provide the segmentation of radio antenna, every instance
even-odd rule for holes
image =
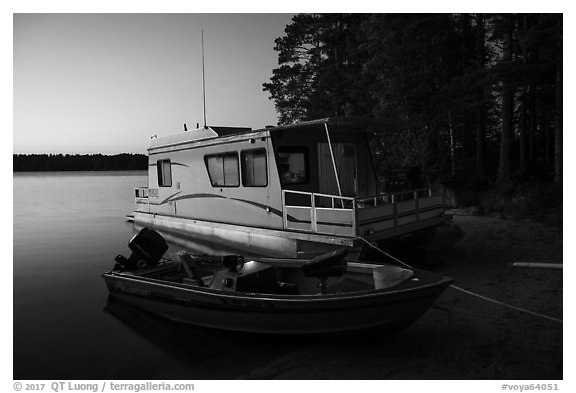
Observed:
[[[204,125],[204,129],[208,128],[207,127],[206,116],[206,103],[205,84],[205,80],[204,49],[204,39],[203,28],[202,31],[202,75],[203,95],[203,105]]]

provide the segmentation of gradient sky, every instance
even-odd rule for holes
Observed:
[[[292,14],[15,14],[13,49],[14,111],[13,153],[146,153],[151,134],[164,135],[183,130],[184,121],[190,129],[203,122],[202,91],[201,30],[204,29],[206,76],[207,121],[209,125],[260,127],[277,124],[277,115],[267,93],[262,91],[262,84],[268,81],[277,65],[277,53],[274,49],[274,39],[284,34],[284,27],[291,21]]]

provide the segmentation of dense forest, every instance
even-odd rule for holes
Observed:
[[[275,40],[279,66],[264,87],[274,102],[282,124],[332,116],[387,118],[416,121],[422,126],[406,131],[389,132],[373,138],[382,161],[393,160],[395,165],[418,165],[427,173],[435,173],[440,180],[457,188],[509,190],[527,185],[562,188],[562,14],[298,14],[285,29],[285,35]]]
[[[87,155],[37,154],[13,154],[13,172],[30,171],[96,171],[119,170],[146,170],[148,166],[148,157],[141,154],[127,154],[110,155],[112,156],[98,154]]]

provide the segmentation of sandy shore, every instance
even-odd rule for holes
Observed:
[[[393,334],[374,331],[364,334],[339,337],[298,340],[293,338],[281,345],[283,354],[276,353],[268,363],[245,374],[243,378],[286,379],[515,379],[539,380],[563,378],[563,359],[562,324],[506,308],[468,295],[450,287],[436,303],[440,308],[432,308],[418,321],[407,329]],[[517,261],[562,263],[562,234],[559,229],[542,225],[528,220],[507,220],[493,217],[455,216],[454,227],[442,230],[440,240],[446,243],[459,238],[454,247],[445,253],[445,262],[432,270],[454,278],[457,286],[491,298],[539,313],[562,319],[562,295],[563,291],[562,270],[515,268],[510,264]]]

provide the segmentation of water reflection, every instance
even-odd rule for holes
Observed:
[[[331,349],[343,343],[358,348],[372,347],[374,338],[382,335],[382,331],[366,331],[358,333],[296,336],[248,333],[229,331],[199,327],[169,320],[146,311],[109,295],[104,311],[115,318],[134,333],[153,345],[172,359],[176,359],[181,363],[180,367],[173,368],[169,373],[163,372],[164,377],[184,379],[241,379],[270,378],[282,370],[275,370],[275,363],[284,357],[308,351],[322,351]]]
[[[134,333],[143,338],[170,357],[178,360],[183,365],[172,370],[171,377],[186,379],[196,378],[209,379],[226,379],[249,378],[251,370],[264,365],[288,349],[286,345],[281,346],[275,345],[271,347],[267,339],[251,335],[247,338],[241,334],[197,327],[169,320],[140,309],[109,295],[104,311],[121,322]]]

